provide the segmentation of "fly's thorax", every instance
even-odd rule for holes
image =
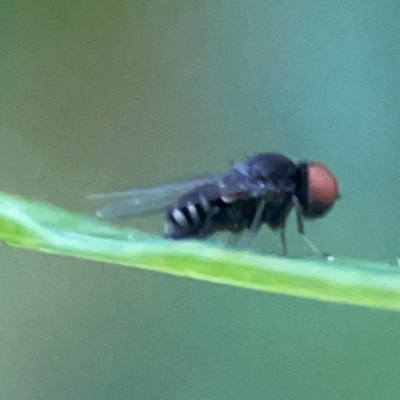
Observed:
[[[221,192],[225,198],[230,198],[235,197],[239,199],[254,198],[263,198],[267,201],[279,201],[283,198],[285,193],[294,193],[296,188],[297,166],[291,159],[281,154],[269,153],[265,153],[249,158],[245,163],[236,163],[232,169],[221,179]]]

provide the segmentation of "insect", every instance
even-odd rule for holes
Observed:
[[[287,255],[287,246],[285,234],[285,225],[292,209],[296,210],[298,231],[313,251],[322,254],[305,234],[303,219],[315,219],[326,215],[340,196],[337,180],[331,171],[322,163],[313,161],[295,164],[290,158],[278,153],[262,153],[249,158],[243,162],[236,162],[226,174],[221,176],[212,175],[184,182],[118,192],[94,194],[88,197],[108,202],[105,206],[97,211],[97,217],[113,220],[166,211],[165,236],[172,239],[205,238],[219,231],[227,231],[237,234],[247,231],[253,238],[259,231],[264,223],[274,230],[280,230],[283,252]]]

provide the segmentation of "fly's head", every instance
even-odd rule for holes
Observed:
[[[318,218],[324,216],[333,206],[338,198],[340,197],[337,179],[331,171],[323,164],[319,162],[304,162],[299,164],[298,184],[297,195],[303,216],[307,218]]]

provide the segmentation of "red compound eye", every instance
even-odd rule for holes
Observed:
[[[337,179],[329,169],[323,164],[319,162],[311,162],[307,164],[307,200],[305,205],[303,205],[303,216],[310,218],[316,218],[321,216],[328,212],[334,204],[336,200],[340,197]]]

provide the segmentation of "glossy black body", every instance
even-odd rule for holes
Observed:
[[[178,198],[175,204],[167,209],[167,225],[166,236],[175,239],[206,237],[218,231],[228,231],[237,233],[249,229],[256,233],[262,224],[266,224],[272,229],[283,228],[290,212],[294,205],[293,200],[294,195],[298,200],[301,207],[307,208],[307,178],[306,163],[295,164],[291,159],[283,155],[274,153],[264,153],[253,157],[242,163],[236,163],[230,171],[219,180],[196,188]]]
[[[88,196],[93,200],[106,201],[105,205],[96,212],[98,217],[113,220],[142,216],[166,211],[166,221],[165,236],[173,239],[204,238],[219,231],[229,231],[236,234],[246,230],[254,236],[265,223],[272,229],[280,229],[283,252],[287,255],[287,248],[284,228],[290,211],[294,208],[296,212],[298,230],[307,244],[315,253],[325,256],[311,240],[305,235],[303,218],[320,218],[329,211],[340,196],[337,179],[331,171],[322,163],[315,161],[295,163],[288,157],[275,153],[262,153],[250,158],[244,162],[236,163],[225,176],[205,176],[188,181],[107,193],[99,193]]]

